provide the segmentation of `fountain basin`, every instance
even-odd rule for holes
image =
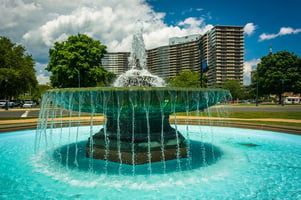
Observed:
[[[89,137],[86,149],[86,155],[89,157],[134,165],[139,164],[144,164],[148,162],[157,162],[187,157],[187,148],[184,136],[175,128],[171,127],[169,120],[169,115],[178,112],[201,111],[209,107],[227,99],[230,95],[229,91],[220,89],[182,88],[148,87],[105,87],[103,88],[72,88],[51,90],[43,95],[44,107],[52,109],[67,109],[71,112],[75,111],[79,113],[103,113],[106,118],[106,122],[101,130]],[[45,119],[51,119],[54,117],[40,116],[40,127],[44,127]],[[49,115],[49,111],[44,111],[44,114]]]
[[[108,161],[92,159],[85,156],[85,145],[91,131],[102,128],[100,126],[94,127],[87,126],[81,127],[70,127],[57,128],[47,132],[48,138],[53,138],[53,143],[43,138],[34,152],[33,148],[36,135],[36,130],[30,130],[0,134],[0,199],[142,199],[250,199],[300,199],[301,177],[301,159],[300,155],[301,147],[301,137],[297,135],[292,135],[268,131],[221,127],[195,126],[189,126],[189,132],[186,133],[186,125],[178,125],[178,129],[191,144],[190,158],[181,159],[179,165],[176,159],[167,161],[165,167],[162,162],[143,165],[132,166]],[[244,145],[250,143],[258,145],[252,147]],[[76,139],[77,131],[80,133],[77,141]]]

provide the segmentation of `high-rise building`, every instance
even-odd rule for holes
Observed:
[[[147,50],[147,67],[150,72],[163,78],[167,78],[176,76],[183,70],[189,70],[203,74],[202,67],[202,60],[206,60],[209,69],[207,73],[208,77],[208,87],[219,87],[224,82],[229,79],[234,79],[239,81],[242,86],[243,82],[244,43],[243,26],[216,26],[212,29],[203,35],[193,35],[182,37],[169,38],[169,45]],[[118,75],[127,70],[128,68],[128,61],[127,59],[130,55],[130,53],[124,53],[109,53],[105,55],[102,61],[104,66],[110,71]]]
[[[200,65],[201,61],[200,58],[199,45],[200,35],[195,35],[191,36],[173,38],[169,39],[169,45],[148,50],[147,51],[148,58],[147,59],[147,65],[149,70],[153,73],[163,78],[176,77],[182,70],[189,70],[197,72],[201,71],[200,70]]]
[[[147,51],[147,67],[149,71],[153,74],[163,78],[170,77],[171,77],[170,68],[170,59],[169,46],[163,46],[161,47],[156,48],[148,50]]]
[[[117,75],[119,75],[128,70],[129,67],[128,62],[128,58],[130,55],[130,53],[128,52],[116,52],[112,53],[112,52],[110,53],[106,53],[102,59],[102,64],[108,71],[113,73]]]
[[[239,81],[242,86],[243,82],[243,73],[244,51],[244,35],[242,26],[216,26],[206,34],[202,37],[205,37],[207,41],[207,47],[203,50],[206,51],[209,68],[208,75],[208,87],[217,87],[227,80],[230,79],[234,79]]]

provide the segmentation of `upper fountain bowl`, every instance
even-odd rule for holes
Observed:
[[[199,110],[201,111],[211,106],[229,99],[231,95],[228,90],[218,89],[196,88],[185,88],[151,87],[97,87],[93,88],[72,88],[56,89],[50,90],[44,94],[52,103],[60,107],[76,111],[95,113],[103,113],[107,115],[119,112],[124,114],[133,112],[137,114],[140,113],[160,113],[169,114],[177,112],[181,112]]]

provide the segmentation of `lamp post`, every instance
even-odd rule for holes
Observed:
[[[257,65],[256,74],[256,106],[258,106],[258,67]]]
[[[284,96],[283,94],[284,92],[284,81],[282,78],[281,83],[282,83],[281,90],[281,105],[284,106],[284,98],[283,100]]]
[[[7,89],[8,79],[9,78],[5,77],[5,110],[8,110],[8,104],[7,93]]]

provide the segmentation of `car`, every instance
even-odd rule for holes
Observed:
[[[1,108],[5,108],[6,104],[6,101],[4,100],[0,100],[0,106]]]
[[[4,100],[0,100],[0,106],[1,108],[5,108],[6,106],[6,101]],[[7,100],[8,107],[13,107],[14,105],[12,104],[14,103]]]
[[[26,100],[23,105],[23,108],[31,108],[37,105],[36,104],[34,101],[30,100]]]
[[[12,105],[12,107],[21,107],[22,106],[21,102],[17,100],[13,100]]]

